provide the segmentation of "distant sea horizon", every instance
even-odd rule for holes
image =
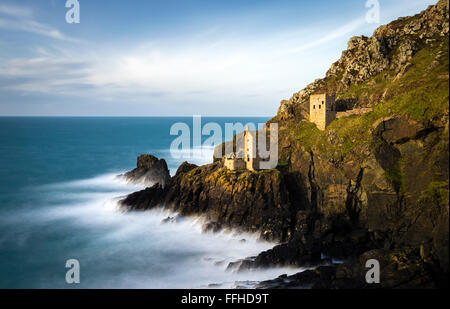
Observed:
[[[139,115],[134,115],[136,116],[131,115],[127,116],[128,115],[0,115],[0,118],[192,118],[194,115],[178,115],[180,116],[173,115],[161,116],[149,115],[145,116]],[[239,119],[247,119],[262,118],[260,119],[266,118],[270,119],[275,115],[265,116],[252,115],[248,116],[230,116],[210,115],[206,116],[199,114],[203,118],[207,119],[208,118],[216,118]]]

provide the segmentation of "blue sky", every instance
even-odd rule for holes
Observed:
[[[355,35],[371,35],[375,28],[400,16],[414,15],[434,2],[429,0],[380,0],[380,23],[368,23],[365,18],[367,11],[366,0],[327,1],[205,0],[166,0],[162,1],[142,0],[80,0],[80,24],[66,24],[66,0],[36,0],[6,1],[0,0],[0,115],[128,116],[270,116],[276,113],[280,100],[286,99],[317,78],[323,77],[332,63],[338,59],[349,38]]]

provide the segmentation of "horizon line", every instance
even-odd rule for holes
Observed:
[[[0,118],[177,118],[175,117],[184,118],[188,118],[196,116],[206,117],[223,118],[245,118],[249,117],[254,118],[266,118],[270,117],[272,118],[276,116],[269,116],[245,115],[247,116],[234,116],[232,115],[228,116],[220,115],[222,116],[216,115],[197,115],[177,115],[161,116],[155,115],[135,116],[125,115],[121,116],[115,115],[0,115]]]

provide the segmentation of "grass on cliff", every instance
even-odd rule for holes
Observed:
[[[402,168],[403,163],[401,159],[396,162],[395,166],[391,169],[386,169],[385,171],[385,175],[386,179],[390,181],[393,185],[397,192],[399,192],[404,193],[405,189],[404,184],[403,166]]]
[[[395,81],[391,79],[394,75],[391,71],[384,72],[376,76],[363,84],[355,86],[351,86],[347,92],[341,95],[342,98],[360,98],[364,95],[375,95],[380,96],[385,92],[392,98],[375,106],[375,113],[382,117],[388,116],[392,114],[401,115],[406,115],[415,120],[420,121],[441,117],[443,113],[448,113],[449,88],[448,84],[449,74],[448,36],[444,38],[437,38],[434,47],[426,46],[419,51],[411,60],[413,67],[403,76]],[[439,60],[435,60],[437,53],[441,51],[441,56]]]
[[[373,111],[363,115],[346,117],[334,120],[324,131],[319,131],[314,124],[306,121],[289,125],[288,130],[293,130],[297,139],[305,150],[310,151],[314,149],[332,156],[344,156],[360,145],[370,145],[372,138],[370,132],[377,120],[390,116],[407,116],[411,119],[421,122],[448,116],[449,102],[449,79],[448,38],[438,38],[433,48],[428,46],[420,50],[411,60],[413,67],[400,78],[394,81],[392,72],[384,72],[358,86],[353,86],[345,93],[339,97],[344,98],[360,98],[364,95],[381,95],[386,91],[391,99],[375,105]],[[442,53],[441,57],[438,62],[435,59],[438,52]]]
[[[239,192],[246,191],[250,192],[261,186],[262,182],[264,181],[265,175],[269,175],[276,181],[280,181],[281,177],[281,172],[276,169],[261,170],[259,171],[253,172],[246,170],[242,170],[232,171],[226,168],[219,168],[205,177],[202,173],[198,173],[196,178],[192,178],[191,171],[186,176],[186,178],[191,178],[191,181],[203,181],[210,184],[215,187],[219,187],[234,194]]]
[[[375,94],[381,96],[388,84],[389,78],[392,78],[394,73],[391,71],[388,71],[381,73],[365,82],[359,85],[351,85],[349,89],[344,93],[338,96],[343,99],[354,98],[361,98],[365,94]]]
[[[449,203],[449,180],[444,181],[435,181],[430,183],[427,188],[420,196],[419,201],[426,204],[436,205],[438,206],[442,205],[448,207]]]

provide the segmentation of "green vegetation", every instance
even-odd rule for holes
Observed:
[[[448,179],[445,181],[435,181],[430,183],[427,189],[420,195],[419,202],[425,203],[429,203],[440,206],[441,205],[449,205],[449,181]]]
[[[298,123],[288,124],[287,132],[294,132],[295,136],[305,150],[310,151],[315,149],[331,156],[344,156],[360,145],[373,145],[370,130],[377,120],[390,116],[407,116],[412,119],[421,122],[440,118],[444,115],[448,115],[449,94],[448,73],[449,60],[448,49],[448,37],[444,38],[437,38],[432,48],[427,46],[418,51],[411,61],[413,65],[409,71],[398,79],[394,80],[394,72],[385,71],[360,85],[354,85],[346,92],[338,96],[343,99],[354,98],[359,100],[364,97],[372,96],[381,97],[384,92],[389,94],[390,99],[375,105],[373,111],[363,115],[346,117],[334,120],[325,131],[321,131],[312,123],[305,121]],[[392,170],[391,176],[395,176],[396,172]],[[435,59],[440,51],[440,59]]]
[[[354,98],[360,98],[364,95],[369,93],[372,95],[376,94],[377,96],[381,96],[385,90],[388,84],[389,79],[394,77],[392,71],[386,71],[381,73],[365,82],[359,85],[351,85],[349,90],[339,96],[339,98],[345,99]]]
[[[283,161],[279,161],[277,165],[277,169],[280,168],[285,167],[289,165],[289,162]]]
[[[315,149],[323,153],[331,155],[345,155],[359,145],[370,143],[371,140],[371,136],[368,132],[370,128],[377,118],[375,113],[371,112],[360,116],[352,116],[334,120],[327,128],[325,131],[321,131],[312,123],[304,121],[295,126],[296,138],[305,149],[307,152]]]
[[[403,192],[404,190],[404,186],[402,168],[402,164],[401,160],[398,160],[395,166],[391,169],[386,169],[385,172],[385,176],[387,180],[391,182],[398,192]]]
[[[322,146],[322,140],[326,136],[317,128],[315,124],[307,121],[303,121],[293,128],[297,133],[297,138],[301,144],[307,151],[311,151],[314,146]]]

